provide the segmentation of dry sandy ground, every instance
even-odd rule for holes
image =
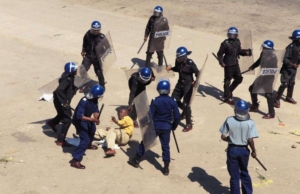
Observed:
[[[99,19],[103,26],[103,32],[111,31],[118,60],[105,76],[108,82],[107,92],[103,101],[106,105],[100,127],[113,126],[109,121],[110,115],[116,115],[116,108],[127,104],[128,92],[126,78],[122,68],[130,68],[134,61],[143,62],[145,48],[139,55],[135,54],[141,43],[147,18],[158,1],[130,1],[85,1],[84,5],[77,1],[0,0],[0,33],[1,81],[0,86],[2,90],[1,99],[0,158],[13,158],[14,162],[0,163],[0,193],[14,194],[75,193],[214,193],[228,193],[229,177],[226,167],[225,143],[220,141],[219,129],[226,117],[232,115],[233,111],[231,107],[221,103],[223,72],[210,53],[217,51],[220,43],[225,37],[225,29],[233,24],[242,29],[253,29],[255,58],[259,56],[261,42],[267,38],[273,39],[278,49],[283,49],[288,42],[288,38],[294,28],[298,28],[295,18],[299,18],[295,8],[300,5],[298,1],[288,1],[284,4],[276,1],[227,1],[175,1],[166,1],[162,4],[167,12],[175,13],[181,18],[176,21],[170,47],[165,53],[169,63],[173,62],[176,48],[183,44],[193,51],[191,57],[201,69],[205,55],[209,55],[204,76],[193,106],[194,131],[182,134],[180,126],[176,132],[181,153],[176,153],[175,141],[171,140],[171,175],[165,178],[159,170],[162,166],[160,145],[148,152],[142,164],[143,170],[135,169],[127,164],[128,158],[134,155],[137,143],[141,138],[139,130],[135,130],[133,138],[129,145],[117,151],[117,156],[105,159],[102,149],[86,152],[83,163],[88,168],[83,171],[68,167],[73,149],[62,149],[54,144],[54,135],[44,121],[56,115],[52,103],[37,101],[40,94],[36,89],[60,76],[64,63],[70,60],[81,62],[80,52],[83,36],[93,19]],[[258,156],[269,170],[264,172],[255,160],[250,159],[249,170],[252,177],[255,193],[264,194],[299,193],[299,131],[299,105],[292,105],[282,102],[282,109],[276,109],[277,114],[285,125],[280,127],[278,119],[262,120],[260,113],[250,113],[256,123],[260,136],[256,141]],[[247,89],[256,76],[246,75],[243,82],[234,93],[237,99],[251,100]],[[155,83],[147,88],[149,98],[156,96]],[[266,99],[259,95],[262,113],[267,111]],[[82,95],[77,94],[71,104],[74,108]],[[296,86],[295,99],[300,99],[300,92]],[[71,126],[68,137],[72,137],[75,129]],[[172,85],[176,84],[176,78],[171,78]],[[292,150],[292,144],[298,147]],[[261,180],[260,174],[266,179]]]

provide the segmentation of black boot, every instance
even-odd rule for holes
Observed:
[[[150,67],[150,63],[152,58],[153,53],[152,52],[148,53],[150,52],[146,52],[146,58],[145,67]]]
[[[164,166],[162,170],[162,173],[166,176],[170,175],[169,174],[169,162],[164,162]]]
[[[130,164],[136,168],[140,167],[139,166],[141,156],[137,154],[135,154],[137,155],[133,158],[129,160],[129,164]]]
[[[163,64],[163,55],[164,57],[163,51],[159,51],[158,53],[157,51],[158,59],[158,66],[162,66]]]

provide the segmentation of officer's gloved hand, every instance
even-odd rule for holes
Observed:
[[[252,67],[249,67],[248,71],[252,71],[253,70]]]
[[[252,50],[249,48],[246,52],[247,57],[248,56],[252,56]]]
[[[226,66],[223,62],[221,65],[221,67],[225,67]]]
[[[292,64],[291,66],[296,69],[298,68],[298,65],[296,64]]]

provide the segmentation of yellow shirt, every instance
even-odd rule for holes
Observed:
[[[120,127],[120,128],[125,130],[127,134],[131,137],[133,133],[133,128],[134,128],[133,124],[133,120],[128,116],[124,116],[122,119],[117,122],[117,123]]]

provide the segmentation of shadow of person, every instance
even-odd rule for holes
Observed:
[[[51,137],[56,139],[57,137],[57,133],[52,131],[52,129],[46,124],[42,126],[42,131],[46,136]],[[57,129],[58,129],[62,128],[61,127],[57,127]],[[60,131],[57,130],[57,131],[58,132]]]
[[[138,69],[140,67],[145,67],[145,60],[138,58],[132,58],[131,60],[134,65],[130,68],[133,69],[134,66],[137,65],[138,65]]]
[[[215,177],[208,174],[207,174],[205,170],[199,167],[192,167],[191,171],[193,172],[189,173],[188,178],[189,178],[191,182],[198,182],[200,186],[204,188],[208,193],[215,194],[228,194],[230,193],[230,189],[228,187],[222,186],[222,183],[217,179]]]
[[[141,162],[145,160],[146,160],[151,164],[158,170],[162,170],[162,165],[156,159],[161,157],[156,153],[150,150],[147,151],[146,151],[144,156],[141,158]],[[132,140],[128,142],[128,147],[126,151],[121,146],[120,148],[129,158],[133,158],[136,154],[136,151],[139,145],[139,142],[135,140]]]

